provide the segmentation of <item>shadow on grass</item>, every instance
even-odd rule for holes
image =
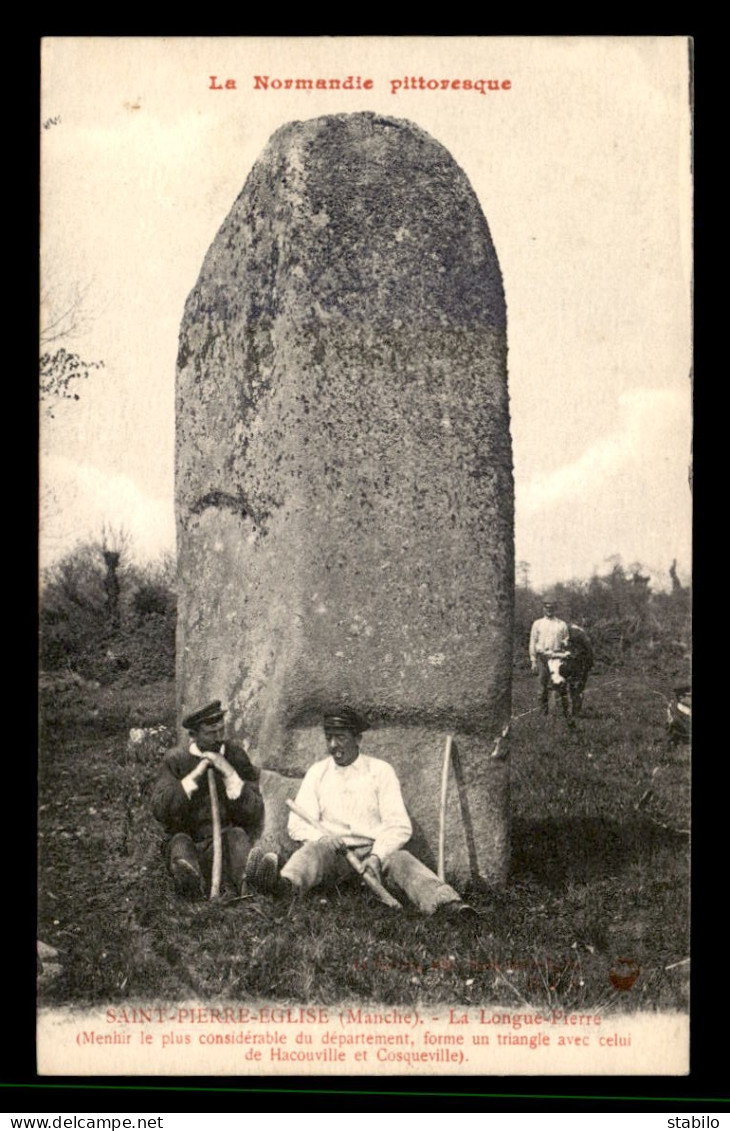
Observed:
[[[515,819],[512,826],[512,855],[511,876],[513,880],[535,880],[553,890],[569,881],[582,883],[617,876],[640,860],[665,854],[680,858],[688,853],[687,836],[661,827],[640,816],[623,823],[597,816],[576,816],[539,821]]]

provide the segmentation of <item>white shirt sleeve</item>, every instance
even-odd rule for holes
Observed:
[[[536,650],[539,631],[538,624],[537,620],[532,623],[529,641],[529,656],[531,664],[536,663]]]
[[[239,798],[243,789],[244,783],[236,771],[232,769],[231,773],[226,776],[225,781],[225,788],[227,797],[231,800],[235,800]]]
[[[182,786],[188,798],[191,798],[193,794],[197,791],[199,784],[198,780],[194,776],[194,771],[181,779],[180,783]]]
[[[199,787],[199,775],[196,770],[191,771],[185,778],[181,779],[181,784],[188,798],[192,797]],[[190,754],[202,760],[203,755],[195,742],[191,742],[189,748]]]
[[[412,836],[412,825],[403,801],[400,785],[395,771],[389,763],[381,762],[378,768],[378,795],[381,819],[381,824],[376,833],[372,851],[383,862],[394,852],[402,848]]]
[[[321,774],[320,764],[316,764],[307,771],[297,794],[296,803],[301,809],[318,821],[321,817],[321,810],[317,788]],[[288,832],[292,839],[301,842],[319,840],[323,834],[294,812],[290,812],[288,822]]]

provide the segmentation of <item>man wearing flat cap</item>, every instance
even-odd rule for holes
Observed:
[[[550,596],[546,596],[543,602],[543,616],[532,623],[529,640],[529,656],[532,672],[538,676],[538,702],[543,714],[548,715],[548,703],[551,680],[549,660],[568,651],[569,632],[567,623],[557,616],[555,600]],[[562,682],[556,689],[560,695],[564,716],[568,718],[568,709],[567,686]]]
[[[319,829],[293,810],[287,824],[290,837],[301,844],[278,874],[277,856],[253,848],[247,870],[249,885],[271,893],[303,895],[316,886],[338,882],[356,876],[344,854],[349,848],[364,865],[366,871],[395,895],[408,900],[427,915],[440,911],[449,915],[477,915],[453,889],[404,848],[413,833],[395,770],[387,761],[360,754],[360,738],[369,725],[352,709],[345,707],[324,716],[324,734],[328,757],[315,763],[305,774],[295,802],[296,808],[319,824]]]
[[[258,784],[260,772],[250,761],[243,747],[233,741],[225,741],[224,711],[218,699],[184,717],[183,724],[192,740],[186,749],[175,749],[167,755],[153,791],[152,810],[169,835],[166,847],[167,863],[178,893],[188,898],[199,898],[204,895],[210,880],[213,856],[213,828],[212,801],[206,778],[209,769],[213,769],[222,833],[223,883],[240,893],[251,844],[262,826],[264,807]]]

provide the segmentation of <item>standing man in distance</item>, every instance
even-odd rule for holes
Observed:
[[[248,883],[266,891],[303,895],[318,885],[335,883],[356,876],[343,853],[350,847],[377,881],[397,895],[404,896],[428,916],[438,911],[465,919],[476,918],[477,914],[453,889],[404,848],[412,833],[412,825],[404,804],[397,775],[388,762],[360,754],[360,738],[368,724],[347,706],[324,716],[324,734],[328,756],[310,767],[303,780],[295,804],[330,831],[324,833],[293,812],[289,816],[288,834],[301,845],[278,874],[278,861],[274,853],[264,854],[253,848],[247,870]]]
[[[182,721],[192,740],[186,749],[176,749],[167,754],[152,794],[153,812],[170,837],[166,844],[167,863],[178,893],[188,898],[201,898],[210,882],[213,854],[213,825],[210,793],[206,778],[209,768],[213,769],[222,829],[223,879],[239,893],[243,883],[246,863],[253,841],[262,827],[264,807],[258,784],[260,772],[250,761],[242,745],[225,740],[224,715],[219,699],[186,716]]]
[[[551,679],[548,662],[554,655],[568,651],[568,627],[565,621],[557,617],[555,600],[546,597],[543,602],[543,616],[533,622],[530,633],[529,644],[529,655],[532,672],[538,674],[538,698],[543,714],[548,715],[548,698]],[[563,682],[557,688],[561,698],[564,716],[568,717],[567,685]]]

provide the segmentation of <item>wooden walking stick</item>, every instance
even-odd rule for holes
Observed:
[[[210,899],[214,900],[219,896],[222,876],[222,843],[221,822],[218,795],[215,780],[215,774],[213,768],[208,768],[207,775],[210,796],[213,831],[213,856],[211,882]]]
[[[453,736],[447,735],[443,761],[440,797],[439,820],[438,865],[437,875],[440,880],[445,882],[445,829],[446,807],[449,774]]]
[[[348,862],[363,880],[371,889],[381,902],[392,908],[398,908],[402,906],[372,874],[351,850],[346,849],[345,856]],[[335,835],[320,822],[301,809],[294,801],[287,799],[286,804],[294,813],[325,835],[330,836]]]

